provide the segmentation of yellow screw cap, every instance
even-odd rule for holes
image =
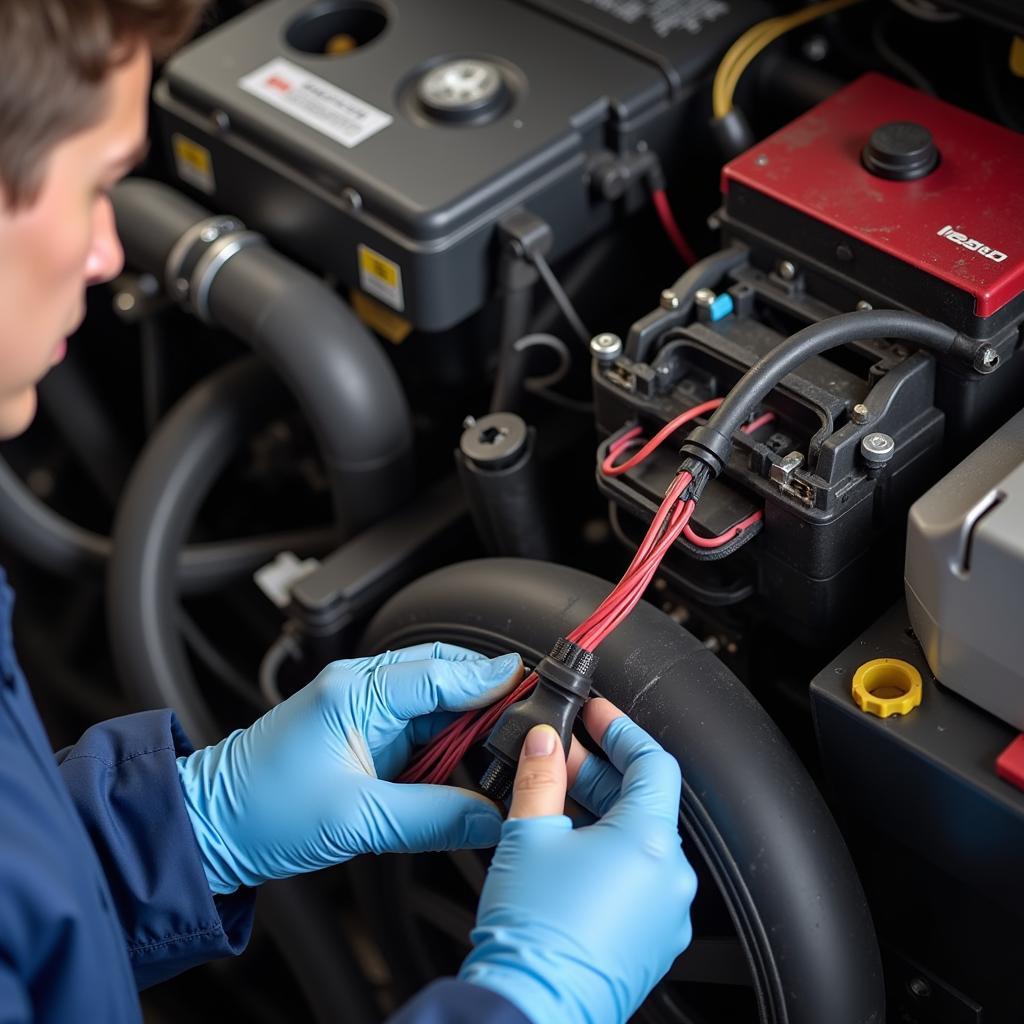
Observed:
[[[906,715],[922,702],[922,680],[919,671],[909,663],[898,659],[880,658],[862,664],[855,672],[852,685],[852,695],[855,702],[862,711],[884,718],[895,714]]]

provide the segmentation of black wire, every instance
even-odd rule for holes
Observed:
[[[569,297],[559,283],[554,273],[544,257],[538,253],[532,253],[529,257],[539,273],[545,285],[567,321],[575,333],[583,343],[589,345],[592,335],[583,323]]]
[[[178,622],[181,633],[188,647],[209,672],[223,684],[225,688],[248,705],[262,713],[270,706],[260,699],[260,695],[253,683],[234,667],[206,636],[195,621],[183,610],[179,610]]]
[[[733,434],[739,430],[763,399],[784,377],[813,356],[845,344],[877,338],[890,338],[909,342],[940,355],[950,354],[970,364],[979,372],[988,372],[998,367],[998,357],[988,366],[980,358],[982,354],[995,355],[990,346],[972,342],[947,325],[918,314],[895,310],[868,310],[840,314],[808,326],[781,343],[755,363],[730,391],[721,405],[704,426],[696,428],[680,448],[687,458],[683,468],[691,469],[688,463],[717,461],[716,473],[721,470],[731,450]]]
[[[875,21],[872,31],[872,41],[880,56],[902,77],[909,83],[926,94],[934,96],[936,92],[927,77],[921,72],[907,59],[893,49],[886,36],[894,21],[891,9]]]

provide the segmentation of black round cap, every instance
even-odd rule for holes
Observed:
[[[890,180],[907,181],[920,178],[930,173],[939,163],[939,153],[927,128],[913,122],[900,121],[887,123],[875,129],[862,153],[863,165],[873,174]]]
[[[498,412],[483,417],[464,430],[460,442],[461,452],[478,467],[493,470],[505,468],[520,457],[527,445],[529,438],[529,430],[523,419],[514,413]]]

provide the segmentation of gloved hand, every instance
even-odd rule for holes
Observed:
[[[312,682],[244,730],[237,730],[219,743],[178,759],[179,777],[211,890],[221,894],[341,862],[364,852],[408,852],[494,846],[503,821],[498,807],[482,796],[455,787],[399,784],[388,781],[401,772],[414,746],[427,742],[461,711],[489,704],[508,692],[523,673],[518,654],[489,659],[459,647],[436,643],[328,665]]]
[[[696,891],[696,876],[683,854],[677,826],[681,780],[678,765],[647,733],[603,699],[594,699],[584,709],[584,722],[610,758],[610,765],[574,746],[569,769],[579,768],[572,796],[602,817],[595,824],[574,829],[563,811],[567,777],[562,748],[553,729],[538,725],[528,734],[517,773],[509,815],[485,881],[472,938],[473,948],[458,977],[501,993],[537,1024],[623,1024],[691,941],[690,907]]]

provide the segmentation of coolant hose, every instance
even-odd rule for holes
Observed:
[[[254,430],[287,406],[287,391],[267,365],[252,357],[224,368],[193,387],[167,415],[141,452],[127,483],[115,520],[108,576],[108,613],[111,644],[118,674],[128,694],[140,708],[172,707],[190,736],[209,743],[220,732],[197,687],[178,630],[175,564],[196,514],[220,472]]]
[[[369,331],[326,283],[279,253],[233,218],[216,216],[163,184],[132,178],[115,188],[113,204],[128,263],[163,280],[169,293],[205,321],[232,332],[265,358],[289,386],[314,431],[331,483],[338,524],[352,531],[387,514],[411,495],[413,431],[409,406],[394,369]]]
[[[105,571],[111,554],[112,544],[110,538],[86,529],[62,516],[37,497],[4,459],[0,456],[0,540],[37,567],[60,576],[73,577]],[[318,529],[191,545],[180,553],[176,570],[178,592],[185,595],[206,593],[245,577],[287,549],[302,558],[321,554],[339,541],[340,535],[336,529]]]
[[[885,999],[879,950],[867,904],[844,841],[821,796],[785,738],[750,693],[710,651],[660,610],[643,602],[602,645],[594,687],[651,732],[681,764],[684,783],[679,816],[689,857],[704,863],[729,908],[749,966],[762,1022],[779,1024],[883,1024]],[[392,598],[371,622],[361,648],[369,653],[429,641],[448,641],[492,655],[516,649],[528,664],[536,664],[556,639],[578,625],[609,591],[608,582],[563,566],[527,560],[485,559],[447,567],[424,577]]]

